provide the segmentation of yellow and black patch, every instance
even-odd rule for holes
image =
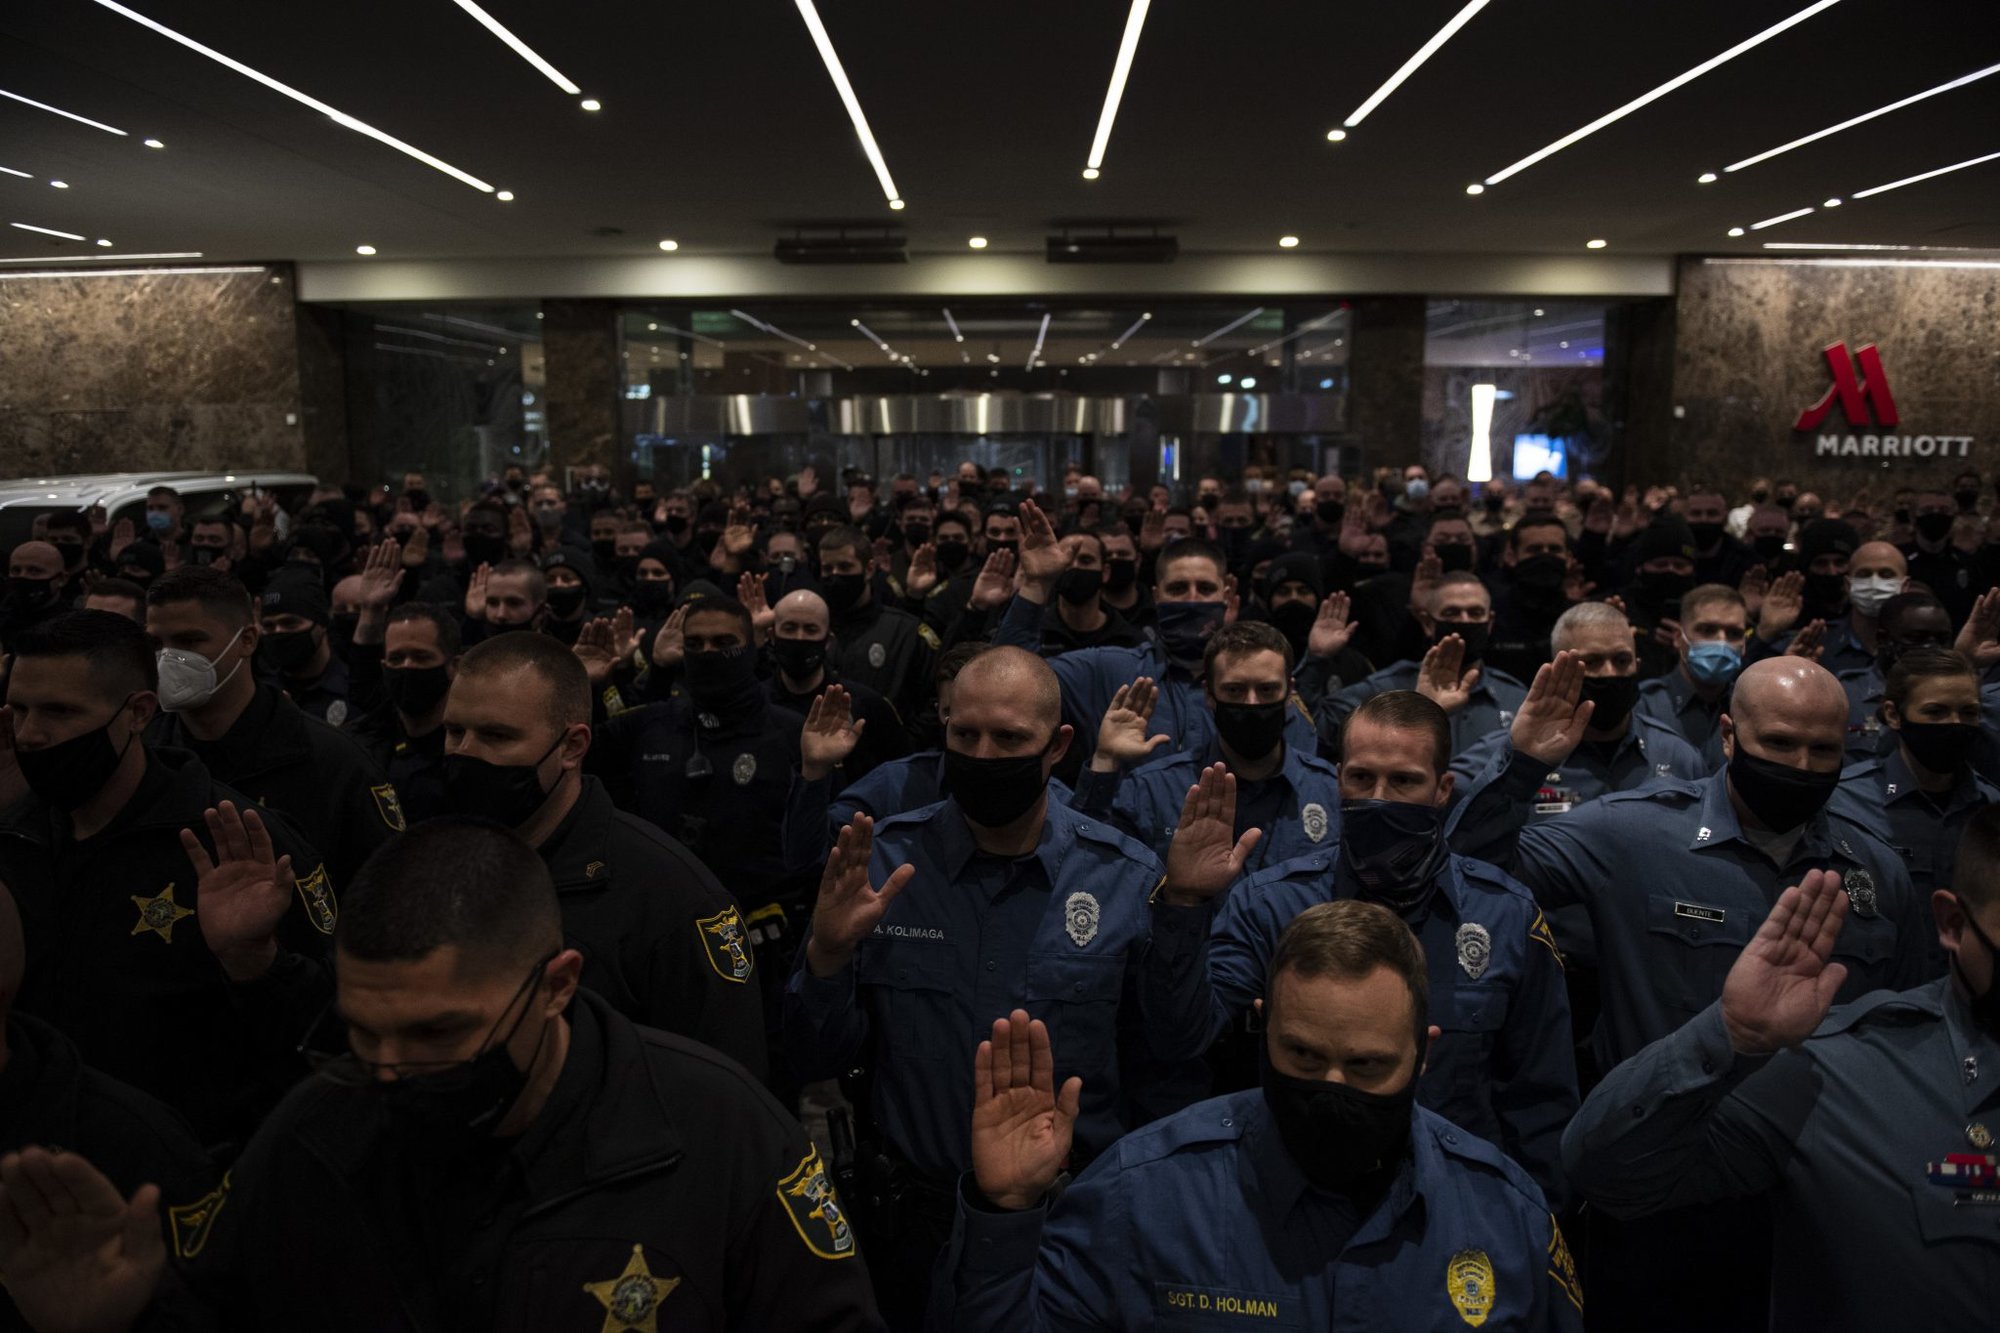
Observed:
[[[777,1184],[776,1194],[807,1248],[818,1257],[829,1260],[851,1259],[856,1253],[855,1239],[816,1145],[810,1148],[796,1168]]]
[[[1481,1327],[1489,1318],[1497,1301],[1496,1279],[1492,1262],[1484,1250],[1466,1249],[1455,1253],[1447,1263],[1447,1290],[1449,1298],[1464,1322],[1471,1327]]]
[[[625,701],[621,691],[616,684],[606,686],[600,695],[608,717],[616,717],[629,710],[629,706]]]
[[[195,911],[181,906],[174,901],[175,884],[169,883],[155,896],[150,898],[138,895],[130,896],[138,911],[138,918],[130,933],[135,936],[150,931],[168,944],[172,942],[174,928],[182,919],[195,915]]]
[[[1550,1278],[1575,1307],[1580,1316],[1584,1310],[1583,1293],[1577,1276],[1573,1257],[1555,1217],[1550,1215],[1551,1236],[1548,1254]]]
[[[1532,939],[1542,944],[1551,952],[1560,968],[1566,968],[1566,962],[1559,948],[1543,912],[1539,908],[1530,928],[1530,935]]]
[[[405,831],[407,824],[394,784],[384,783],[370,788],[380,814],[386,826],[397,832]]]
[[[634,1244],[623,1271],[616,1277],[583,1285],[583,1291],[598,1301],[606,1311],[600,1333],[657,1333],[659,1305],[681,1284],[681,1278],[659,1278],[652,1274],[641,1245]]]
[[[740,984],[748,982],[755,967],[749,937],[737,908],[732,904],[711,917],[698,919],[696,924],[705,953],[713,969],[725,980]]]
[[[927,624],[919,624],[918,633],[923,642],[934,651],[940,651],[942,646],[940,637],[932,627]]]
[[[323,934],[333,935],[337,921],[337,902],[323,862],[308,875],[296,879],[296,887],[312,925]]]
[[[600,860],[593,860],[585,866],[585,875],[587,879],[595,879],[605,866],[604,862]]]
[[[232,1176],[226,1173],[220,1184],[207,1194],[187,1205],[168,1208],[168,1215],[173,1246],[177,1257],[189,1261],[199,1255],[212,1233],[216,1219],[228,1199]]]

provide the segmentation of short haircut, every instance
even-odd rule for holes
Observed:
[[[1046,661],[1036,654],[1013,646],[989,645],[986,651],[978,654],[962,668],[957,679],[961,689],[968,672],[980,675],[1008,674],[1025,677],[1013,682],[1009,694],[1030,700],[1038,718],[1050,722],[1050,741],[1062,725],[1061,688],[1057,677]],[[963,699],[955,694],[955,709]]]
[[[1968,908],[1979,909],[2000,898],[2000,804],[1985,804],[1970,818],[1958,843],[1950,889]]]
[[[1747,604],[1738,589],[1722,583],[1710,583],[1697,586],[1681,597],[1682,624],[1687,623],[1699,607],[1719,603],[1723,603],[1747,610]]]
[[[1899,712],[1903,711],[1910,695],[1921,680],[1963,676],[1977,681],[1977,669],[1969,659],[1955,650],[1940,647],[1920,646],[1900,654],[1886,677],[1883,692],[1886,699],[1896,705]]]
[[[1213,564],[1220,575],[1227,575],[1229,567],[1227,558],[1221,548],[1206,539],[1191,536],[1174,542],[1160,550],[1156,558],[1156,570],[1163,570],[1169,563],[1189,559],[1206,559]]]
[[[421,622],[433,625],[439,650],[447,658],[458,656],[462,643],[461,628],[457,617],[447,608],[439,604],[411,602],[396,607],[388,614],[387,625]]]
[[[150,499],[165,496],[178,502],[182,498],[177,490],[171,486],[157,485],[148,490],[146,498]]]
[[[1449,511],[1432,512],[1426,525],[1426,533],[1443,523],[1454,522],[1470,524],[1467,514],[1454,510]]]
[[[1575,604],[1558,617],[1551,631],[1551,651],[1562,652],[1576,636],[1588,630],[1603,628],[1613,628],[1630,638],[1630,621],[1624,612],[1606,602],[1587,601]]]
[[[833,551],[850,550],[865,564],[872,549],[868,539],[858,528],[846,523],[835,523],[822,532],[817,541],[817,549],[823,562]]]
[[[146,589],[134,582],[120,578],[105,578],[97,581],[88,591],[87,596],[128,598],[142,609],[145,602]]]
[[[456,679],[458,684],[472,678],[524,669],[532,673],[545,688],[545,718],[557,730],[592,721],[591,691],[587,673],[571,649],[549,636],[532,633],[507,633],[485,640],[463,654]]]
[[[954,524],[962,528],[969,537],[974,530],[974,525],[962,510],[954,508],[940,508],[933,521],[933,539],[937,534],[937,529],[948,523]]]
[[[742,632],[747,645],[755,645],[756,639],[752,618],[747,608],[738,600],[725,594],[718,593],[687,602],[687,621],[699,615],[727,614],[735,620]]]
[[[933,675],[935,683],[942,684],[954,681],[965,665],[993,645],[977,640],[958,643],[937,657]]]
[[[1558,519],[1553,517],[1528,517],[1524,516],[1507,530],[1507,549],[1518,551],[1520,545],[1522,531],[1533,528],[1552,528],[1561,530],[1566,547],[1569,540],[1567,527]]]
[[[222,527],[226,529],[233,529],[234,525],[233,520],[226,514],[212,514],[193,517],[189,523],[190,529],[205,527]]]
[[[1449,715],[1436,702],[1413,690],[1390,690],[1371,696],[1352,712],[1342,728],[1342,752],[1344,757],[1346,733],[1357,721],[1365,719],[1372,724],[1392,729],[1426,732],[1432,740],[1432,763],[1434,772],[1441,775],[1449,768],[1452,754],[1452,729]]]
[[[1416,1045],[1420,1062],[1427,1044],[1429,987],[1424,950],[1415,935],[1395,913],[1380,904],[1352,898],[1344,898],[1311,906],[1296,917],[1279,938],[1267,971],[1265,998],[1267,1008],[1274,1003],[1277,978],[1288,971],[1302,978],[1333,977],[1356,980],[1365,978],[1380,967],[1388,967],[1404,981],[1410,997]]]
[[[1485,596],[1490,606],[1492,600],[1491,591],[1483,580],[1476,574],[1467,570],[1457,570],[1440,575],[1433,588],[1430,601],[1434,604],[1439,596],[1448,588],[1469,586],[1478,588]]]
[[[1945,610],[1941,601],[1929,591],[1905,591],[1892,596],[1883,602],[1877,613],[1877,625],[1878,633],[1889,631],[1892,626],[1899,625],[1903,617],[1913,611],[1929,609]]]
[[[540,567],[532,561],[524,559],[508,559],[494,566],[490,572],[490,577],[511,576],[527,576],[532,600],[538,603],[545,600],[548,586],[546,576]]]
[[[102,689],[105,698],[115,693],[122,698],[138,692],[157,690],[157,672],[154,643],[141,626],[130,618],[105,610],[88,609],[66,612],[18,630],[10,639],[8,649],[15,661],[54,658],[80,658],[87,662],[93,685]]]
[[[1213,676],[1217,660],[1224,655],[1248,655],[1266,651],[1278,653],[1283,660],[1288,679],[1294,664],[1291,645],[1284,635],[1266,621],[1240,621],[1217,628],[1208,640],[1203,653],[1204,676]]]
[[[526,970],[563,947],[561,915],[551,877],[543,858],[514,832],[482,819],[449,816],[424,821],[375,850],[345,889],[335,936],[337,952],[365,962],[417,961],[448,945],[458,948],[462,964],[480,975]]]
[[[53,533],[57,531],[66,531],[80,534],[87,542],[92,535],[91,525],[87,516],[80,511],[58,511],[47,515],[46,531]]]
[[[1101,563],[1105,557],[1105,548],[1102,536],[1094,529],[1080,528],[1064,535],[1065,540],[1070,537],[1079,537],[1096,545],[1098,549],[1098,557]]]
[[[231,573],[218,570],[211,566],[183,565],[162,574],[144,591],[144,605],[151,608],[192,602],[230,626],[240,629],[250,623],[253,613],[252,599],[245,585]]]

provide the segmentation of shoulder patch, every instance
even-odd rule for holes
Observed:
[[[232,1175],[226,1173],[218,1186],[192,1203],[167,1209],[174,1252],[177,1258],[190,1260],[198,1256],[210,1237],[217,1217],[228,1199]]]
[[[322,862],[309,875],[295,880],[296,888],[313,926],[323,934],[333,935],[337,921],[337,903],[325,866]]]
[[[403,832],[406,828],[405,816],[400,806],[398,794],[391,782],[370,787],[380,814],[386,826],[396,832]]]
[[[1577,1277],[1573,1257],[1555,1217],[1551,1213],[1549,1220],[1551,1235],[1548,1250],[1548,1274],[1552,1282],[1573,1305],[1580,1316],[1584,1311],[1583,1291]]]
[[[717,974],[727,981],[740,984],[748,982],[755,967],[747,932],[737,907],[732,904],[713,916],[699,919],[695,923],[708,960]]]
[[[917,632],[924,643],[934,651],[941,650],[941,638],[932,627],[927,624],[919,624]]]
[[[817,1147],[812,1146],[793,1171],[778,1183],[775,1192],[802,1241],[814,1255],[827,1260],[851,1259],[856,1253],[855,1239]]]
[[[1566,969],[1566,963],[1542,911],[1537,907],[1534,919],[1530,926],[1529,933],[1531,939],[1544,945],[1552,954],[1559,969]]]

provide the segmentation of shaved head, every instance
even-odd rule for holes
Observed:
[[[1799,657],[1766,658],[1745,669],[1736,681],[1729,712],[1723,716],[1725,749],[1732,757],[1736,746],[1745,746],[1753,755],[1813,771],[1837,771],[1841,764],[1849,707],[1846,693],[1832,673],[1818,664]]]
[[[53,580],[64,571],[63,555],[53,544],[35,539],[18,544],[10,554],[8,572],[12,576],[42,580]]]
[[[1059,682],[1054,672],[1040,656],[1016,647],[997,646],[977,655],[961,669],[954,683],[955,712],[962,708],[969,694],[992,698],[1014,698],[1024,702],[1034,719],[1051,732],[1061,724],[1061,696]]]
[[[1859,546],[1850,558],[1849,572],[1856,577],[1888,575],[1893,577],[1908,578],[1907,559],[1897,547],[1887,542],[1871,541]]]
[[[802,628],[810,626],[817,630],[812,634],[794,633],[793,637],[824,638],[830,622],[829,608],[823,597],[817,592],[801,589],[784,595],[772,608],[780,627],[789,623]]]

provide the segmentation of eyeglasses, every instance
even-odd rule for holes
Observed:
[[[495,1046],[508,1044],[519,1029],[531,1006],[524,1004],[503,1038],[496,1035],[517,1003],[537,990],[549,964],[560,954],[558,949],[539,960],[508,1001],[472,1057],[464,1059],[421,1061],[368,1061],[354,1054],[350,1048],[332,1052],[316,1039],[322,1036],[336,1010],[336,1001],[329,1001],[303,1035],[295,1050],[315,1074],[341,1086],[364,1086],[380,1081],[383,1071],[391,1072],[398,1078],[417,1077],[467,1065]]]

